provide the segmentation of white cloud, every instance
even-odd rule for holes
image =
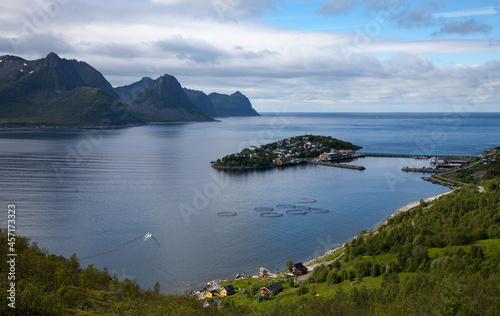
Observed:
[[[274,10],[277,4],[283,3],[286,1],[278,0],[151,0],[151,3],[162,5],[172,8],[182,8],[183,11],[187,11],[194,12],[195,16],[211,17],[222,21],[244,19],[261,15],[264,12],[268,10]]]
[[[475,16],[484,15],[499,14],[499,12],[498,7],[485,7],[487,8],[482,8],[467,10],[438,13],[434,13],[433,16],[435,18],[453,18],[460,17]]]

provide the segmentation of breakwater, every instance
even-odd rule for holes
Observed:
[[[437,184],[448,187],[453,189],[454,188],[453,184],[445,181],[440,180],[435,178],[429,177],[422,177],[421,179],[428,182],[435,184]]]
[[[432,173],[441,173],[445,172],[450,171],[449,169],[439,168],[436,169],[436,168],[425,167],[421,168],[415,168],[405,167],[400,170],[407,172],[413,172]]]
[[[339,163],[327,162],[321,161],[309,160],[306,162],[310,163],[315,164],[328,166],[340,168],[351,169],[359,170],[363,170],[367,169],[363,166],[353,165]]]
[[[433,158],[433,157],[446,158],[453,160],[467,160],[473,157],[483,157],[479,155],[464,155],[460,156],[452,155],[437,155],[415,154],[411,154],[389,153],[359,153],[359,156],[370,157],[379,157],[402,158],[406,158],[421,159],[423,160]]]

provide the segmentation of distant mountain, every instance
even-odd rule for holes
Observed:
[[[135,113],[142,119],[150,123],[156,123],[180,121],[211,121],[213,120],[194,105],[184,91],[175,77],[168,75],[164,75],[150,83],[147,88],[137,95],[130,107],[131,112]]]
[[[113,88],[100,72],[85,62],[61,58],[53,52],[43,58],[31,61],[11,55],[0,56],[0,127],[33,127],[37,126],[58,127],[87,127],[135,125],[140,124],[197,121],[212,121],[215,116],[246,116],[259,115],[252,107],[249,100],[239,92],[229,95],[213,93],[209,96],[200,91],[183,89],[175,77],[166,74],[156,80],[146,77],[135,83],[125,86]]]
[[[73,60],[62,59],[54,53],[49,53],[47,57],[33,61],[28,61],[16,56],[0,56],[0,124],[4,126],[22,127],[37,126],[90,126],[143,124],[141,120],[131,115],[123,116],[124,110],[119,110],[125,106],[117,99],[117,95],[101,73],[86,63]]]
[[[218,116],[260,116],[253,108],[248,98],[244,95],[238,91],[230,95],[216,93],[212,93],[208,95],[214,106]]]
[[[201,91],[184,88],[184,91],[190,99],[194,105],[202,111],[208,116],[212,118],[217,117],[218,115],[216,110],[210,99],[205,93]]]
[[[115,88],[114,91],[122,101],[132,101],[151,84],[154,80],[148,77],[144,77],[139,81],[128,85]]]

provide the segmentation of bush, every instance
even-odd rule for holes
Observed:
[[[308,293],[309,291],[309,290],[305,283],[301,283],[301,284],[297,290],[297,295],[303,295]]]

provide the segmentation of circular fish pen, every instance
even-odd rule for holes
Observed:
[[[275,207],[282,209],[294,209],[296,208],[295,205],[291,204],[279,204]]]
[[[271,212],[265,212],[260,214],[260,216],[265,217],[279,217],[283,216],[283,213],[279,212],[274,212],[275,211]]]
[[[296,201],[291,201],[291,203],[316,203],[317,201],[316,199],[312,198],[301,198],[300,200]]]
[[[329,213],[329,209],[323,208],[308,208],[309,212],[316,213]]]
[[[227,217],[231,216],[235,216],[238,214],[235,212],[220,212],[216,214],[218,215],[216,216],[223,216]]]
[[[270,212],[274,211],[274,208],[270,207],[258,207],[254,208],[254,211],[261,212]]]
[[[287,210],[286,213],[290,215],[304,215],[308,214],[308,211],[304,209],[294,209],[290,210]]]

